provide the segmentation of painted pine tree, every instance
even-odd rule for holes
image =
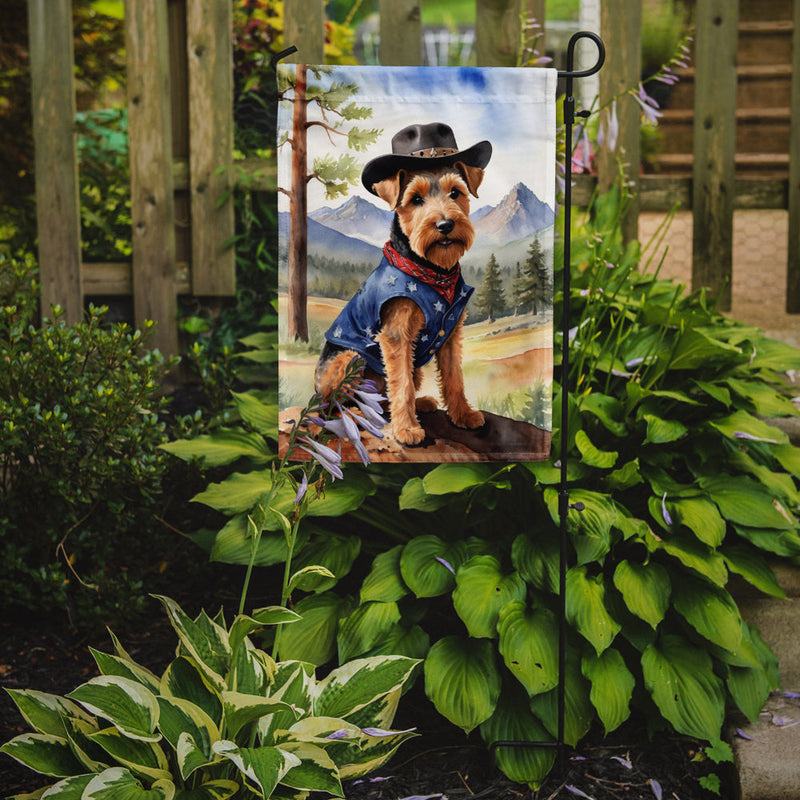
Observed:
[[[377,129],[362,129],[351,123],[372,117],[372,109],[356,104],[352,99],[359,91],[358,85],[333,82],[326,88],[322,77],[332,70],[323,66],[310,66],[297,64],[294,72],[282,65],[278,67],[279,101],[293,104],[291,137],[287,134],[277,144],[291,147],[291,186],[277,189],[289,197],[288,302],[288,336],[308,343],[307,298],[307,275],[308,241],[307,237],[308,183],[315,179],[325,187],[326,200],[347,194],[349,187],[356,184],[360,177],[362,165],[351,153],[345,152],[337,157],[329,152],[314,158],[309,171],[309,132],[316,128],[334,144],[339,141],[350,150],[361,151],[376,141],[381,132]],[[309,84],[309,72],[314,82]]]
[[[531,242],[526,259],[522,268],[522,273],[515,298],[519,300],[521,306],[529,306],[534,316],[552,302],[553,288],[551,274],[546,262],[544,251],[538,238],[534,237]]]
[[[503,289],[501,273],[494,253],[492,253],[486,268],[482,284],[476,295],[475,304],[477,310],[488,317],[489,322],[494,322],[495,314],[499,314],[505,309],[506,303]]]

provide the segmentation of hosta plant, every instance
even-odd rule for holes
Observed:
[[[7,690],[32,730],[5,743],[0,750],[52,781],[46,789],[20,797],[77,800],[220,800],[227,798],[305,798],[313,791],[343,798],[342,780],[363,775],[380,766],[414,732],[390,730],[399,698],[418,662],[401,656],[357,659],[317,680],[313,665],[297,661],[276,662],[252,643],[249,635],[263,626],[295,623],[298,614],[277,605],[239,616],[228,627],[220,614],[213,618],[203,612],[193,620],[171,599],[160,597],[179,641],[176,656],[160,677],[133,660],[113,635],[114,654],[92,651],[101,673],[63,697],[31,690]]]

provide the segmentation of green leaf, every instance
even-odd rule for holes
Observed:
[[[215,753],[229,760],[236,766],[238,770],[260,789],[264,797],[271,797],[273,790],[290,769],[297,766],[301,763],[299,757],[278,748],[270,746],[253,748],[240,748],[232,741],[222,740],[215,743],[213,747]]]
[[[154,743],[132,739],[122,734],[116,728],[112,727],[91,734],[89,738],[98,745],[116,761],[131,770],[133,774],[143,777],[150,781],[172,779],[167,758],[159,745]]]
[[[511,683],[504,687],[494,712],[490,718],[481,724],[480,733],[487,746],[503,741],[538,742],[547,742],[553,739],[541,723],[531,712],[524,693],[520,688]],[[555,748],[499,746],[494,752],[496,764],[510,780],[527,785],[536,791],[552,768],[555,761]]]
[[[301,617],[298,613],[282,606],[270,606],[252,611],[252,616],[238,615],[232,624],[228,634],[230,650],[236,651],[245,639],[253,632],[262,628],[266,625],[288,624],[300,621]]]
[[[719,586],[724,586],[727,581],[727,570],[720,554],[698,541],[695,537],[678,533],[671,533],[668,538],[659,541],[651,533],[645,540],[648,547],[651,551],[661,550],[710,580]],[[660,508],[660,499],[656,499]]]
[[[155,782],[148,791],[141,784],[127,769],[115,767],[106,770],[93,778],[87,785],[82,796],[81,800],[172,800],[175,794],[175,786],[171,781],[161,780]]]
[[[300,621],[289,626],[281,632],[280,647],[280,656],[282,660],[295,660],[308,662],[317,665],[322,665],[331,659],[336,651],[336,637],[340,617],[348,613],[348,602],[330,592],[303,598],[295,605],[295,609],[301,617]]]
[[[703,497],[678,499],[665,503],[674,521],[689,528],[700,541],[712,548],[718,547],[723,541],[726,531],[726,524],[714,503],[713,503]]]
[[[115,675],[136,681],[153,692],[157,692],[159,684],[159,679],[155,674],[128,658],[104,653],[89,647],[101,673],[105,675]]]
[[[640,471],[639,457],[628,462],[618,469],[608,474],[605,479],[609,489],[622,491],[637,485],[644,481]]]
[[[461,541],[450,544],[433,535],[424,535],[413,538],[404,548],[400,560],[401,575],[406,585],[419,597],[434,597],[450,591],[455,584],[455,573],[468,556],[466,545]]]
[[[678,440],[687,434],[688,428],[681,422],[674,420],[668,420],[649,414],[644,414],[643,417],[647,425],[647,430],[644,444],[667,444]]]
[[[712,338],[696,328],[688,328],[681,334],[677,344],[674,349],[669,364],[669,370],[691,370],[705,367],[709,362],[734,363],[743,359],[741,349]]]
[[[344,797],[337,766],[324,749],[311,743],[295,741],[288,741],[280,744],[280,749],[293,755],[300,759],[300,764],[290,769],[281,780],[281,784],[298,790],[309,791],[320,791],[338,797]]]
[[[497,627],[499,638],[498,648],[508,669],[527,691],[530,696],[550,690],[558,684],[558,624],[552,612],[544,608],[529,609],[523,600],[515,600],[508,603],[500,610]]]
[[[242,393],[232,392],[232,396],[236,405],[237,409],[243,420],[261,434],[268,436],[273,439],[277,438],[278,422],[278,404],[265,404],[251,392]]]
[[[184,657],[177,657],[166,669],[161,679],[160,694],[167,698],[176,698],[188,701],[202,710],[217,725],[221,724],[222,716],[222,709],[221,698],[210,682],[203,675],[195,663]]]
[[[416,477],[407,481],[404,485],[399,498],[399,508],[401,511],[412,510],[416,510],[424,512],[433,512],[449,504],[453,501],[445,495],[431,495],[426,492],[424,487],[422,478]]]
[[[304,591],[322,592],[331,588],[341,579],[349,573],[353,563],[361,550],[361,538],[357,536],[343,536],[329,535],[322,537],[316,537],[298,553],[293,562],[293,567],[298,570],[312,566],[326,568],[329,572],[328,577],[321,573],[304,575],[296,585]]]
[[[221,779],[207,782],[196,788],[187,790],[178,790],[175,796],[174,800],[227,800],[233,797],[240,787],[239,784],[233,781]]]
[[[137,740],[153,742],[158,741],[160,735],[156,730],[159,713],[158,704],[154,695],[140,684],[132,680],[117,676],[98,676],[78,687],[67,696],[77,701],[90,713],[109,721],[124,735]]]
[[[71,701],[59,696],[33,690],[23,690],[6,688],[6,690],[27,723],[36,733],[50,734],[62,738],[65,734],[63,718],[69,716],[89,722],[93,719],[84,712],[82,708]]]
[[[610,648],[598,656],[591,653],[586,654],[582,660],[582,673],[591,683],[590,699],[598,714],[607,735],[630,717],[630,703],[636,681],[626,665],[622,656],[618,650]]]
[[[581,461],[591,467],[602,469],[609,469],[613,467],[618,459],[619,453],[616,451],[601,451],[592,443],[588,435],[582,430],[578,430],[575,436],[575,443],[581,454]]]
[[[400,620],[400,612],[395,602],[376,602],[363,603],[348,616],[341,619],[339,626],[338,642],[339,662],[343,663],[357,656],[361,656],[377,645]]]
[[[733,525],[734,529],[738,535],[758,548],[775,554],[779,556],[792,557],[800,556],[800,537],[795,531],[789,530],[765,529],[751,528],[739,525]]]
[[[720,475],[700,478],[700,484],[718,506],[723,516],[729,521],[752,528],[765,528],[788,529],[797,527],[797,520],[772,495],[751,479],[741,476]]]
[[[769,417],[792,416],[796,415],[796,409],[789,398],[764,382],[763,380],[747,381],[731,378],[727,378],[725,383],[732,388],[735,393],[752,404],[754,412],[761,417]]]
[[[487,719],[494,713],[501,691],[501,679],[497,668],[494,646],[490,641],[448,636],[439,640],[432,646],[424,665],[425,681],[425,691],[439,713],[468,733]]]
[[[610,614],[605,603],[606,585],[602,574],[592,577],[588,575],[585,565],[568,569],[566,580],[566,616],[569,624],[591,643],[599,656],[611,643],[622,627]]]
[[[273,479],[271,470],[257,470],[247,473],[234,473],[220,483],[212,483],[202,492],[193,497],[191,501],[202,503],[227,515],[232,515],[251,510],[269,490]]]
[[[762,555],[754,548],[744,543],[724,545],[721,550],[722,555],[729,570],[741,576],[752,585],[769,596],[780,598],[786,598],[785,592],[778,582],[774,572]]]
[[[668,608],[671,590],[671,584],[668,571],[661,565],[652,561],[644,565],[626,560],[621,560],[614,572],[613,582],[624,598],[627,607],[633,614],[646,621],[654,630],[663,619]]]
[[[68,742],[65,738],[60,737],[49,734],[31,733],[25,733],[12,739],[1,746],[0,751],[21,763],[35,772],[50,776],[63,777],[81,774],[85,772],[84,766],[75,758]]]
[[[222,693],[225,730],[228,736],[235,737],[243,727],[263,717],[279,712],[292,711],[291,706],[272,697],[265,697],[258,695],[251,695],[238,692],[225,691]]]
[[[526,534],[520,534],[514,540],[512,545],[511,558],[512,564],[527,583],[540,590],[554,594],[558,592],[559,582],[559,546],[555,536],[547,538],[542,537],[534,539]]]
[[[478,638],[495,638],[499,611],[507,603],[513,600],[522,600],[526,593],[526,584],[517,572],[507,575],[503,574],[498,560],[491,556],[475,556],[458,569],[456,577],[456,588],[452,595],[454,609],[466,626],[470,636]]]
[[[581,412],[585,411],[596,417],[608,431],[618,438],[624,438],[627,433],[627,428],[623,404],[616,398],[596,392],[592,392],[581,399]]]
[[[57,798],[57,800],[81,800],[84,791],[87,786],[95,776],[92,772],[91,774],[87,774],[69,777],[59,781],[46,789],[47,794],[40,794],[44,790],[30,794],[10,796],[7,800],[38,800],[39,797],[50,798]]]
[[[362,603],[372,601],[395,602],[408,594],[409,590],[402,579],[400,561],[403,545],[398,545],[374,557],[371,571],[363,581],[360,593],[360,599]]]
[[[727,591],[706,581],[685,574],[673,583],[672,601],[675,608],[690,624],[699,633],[710,641],[727,650],[736,652],[742,639],[742,621],[737,607]]]
[[[158,698],[160,711],[159,728],[166,739],[177,753],[182,734],[191,737],[192,750],[199,751],[205,764],[212,759],[211,745],[220,739],[220,731],[212,718],[199,707],[187,700],[162,696]],[[186,759],[179,759],[182,779],[186,780],[191,773],[199,764],[186,769]]]
[[[740,409],[729,416],[714,420],[710,420],[708,424],[719,431],[728,438],[734,439],[743,438],[736,434],[742,434],[772,443],[779,444],[785,444],[789,441],[787,434],[779,429]]]
[[[719,740],[724,714],[724,693],[721,681],[714,673],[710,656],[704,651],[692,646],[684,639],[676,635],[666,634],[658,642],[648,646],[642,656],[642,666],[645,685],[662,714],[673,726],[678,733],[711,741]]]
[[[162,444],[160,448],[186,461],[198,460],[206,469],[229,464],[241,458],[248,458],[255,464],[263,464],[271,460],[274,456],[261,435],[247,432],[241,429],[220,427],[210,434],[204,434],[188,440],[179,440]]]
[[[248,529],[248,515],[243,513],[231,518],[216,535],[210,553],[210,560],[230,564],[248,565],[252,558],[254,566],[270,566],[285,561],[288,553],[284,535],[263,532],[253,555],[253,547],[255,543]],[[301,532],[307,533],[308,525],[301,527]]]
[[[494,471],[490,465],[471,462],[464,463],[447,463],[439,465],[425,475],[422,481],[425,492],[430,495],[439,495],[463,492],[473,487],[482,485],[490,479]]]

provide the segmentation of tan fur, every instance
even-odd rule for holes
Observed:
[[[415,253],[443,269],[452,270],[474,241],[474,229],[469,219],[469,194],[476,195],[483,178],[483,170],[458,162],[453,167],[427,171],[408,172],[404,170],[373,185],[373,189],[397,214],[400,226]],[[425,323],[424,314],[412,299],[401,297],[388,301],[381,310],[381,330],[376,339],[380,346],[386,373],[386,384],[393,435],[401,443],[410,446],[420,444],[426,436],[415,412],[431,412],[437,408],[436,399],[427,396],[416,398],[422,379],[422,370],[413,368],[415,343]],[[456,426],[471,429],[480,427],[485,422],[482,413],[471,408],[465,395],[462,368],[463,314],[455,329],[436,355],[438,382],[449,417]],[[318,366],[316,378],[317,389],[325,396],[340,383],[354,351],[344,351]],[[444,221],[452,222],[452,229],[445,233],[435,226]]]

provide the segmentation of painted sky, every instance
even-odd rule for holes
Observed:
[[[355,103],[374,109],[372,117],[353,123],[359,127],[383,129],[380,137],[364,152],[349,150],[334,136],[335,147],[321,128],[311,128],[309,132],[309,159],[326,152],[337,155],[349,152],[365,165],[371,158],[391,153],[391,137],[408,124],[442,122],[452,126],[460,150],[486,139],[492,143],[493,153],[479,191],[479,199],[472,199],[473,209],[498,203],[517,182],[523,182],[541,199],[554,207],[555,143],[555,99],[556,71],[548,69],[428,67],[358,67],[336,66],[329,75],[310,79],[327,87],[333,82],[359,85],[359,92],[352,98]],[[323,206],[338,206],[355,193],[376,203],[382,202],[365,190],[359,181],[347,194],[334,200],[326,199],[323,187],[313,179],[309,184],[309,211]],[[289,104],[280,104],[279,127],[285,129],[291,125]],[[288,174],[289,146],[280,149],[283,176]],[[316,103],[309,104],[309,119],[319,118]],[[287,207],[286,196],[279,194],[282,209]]]

